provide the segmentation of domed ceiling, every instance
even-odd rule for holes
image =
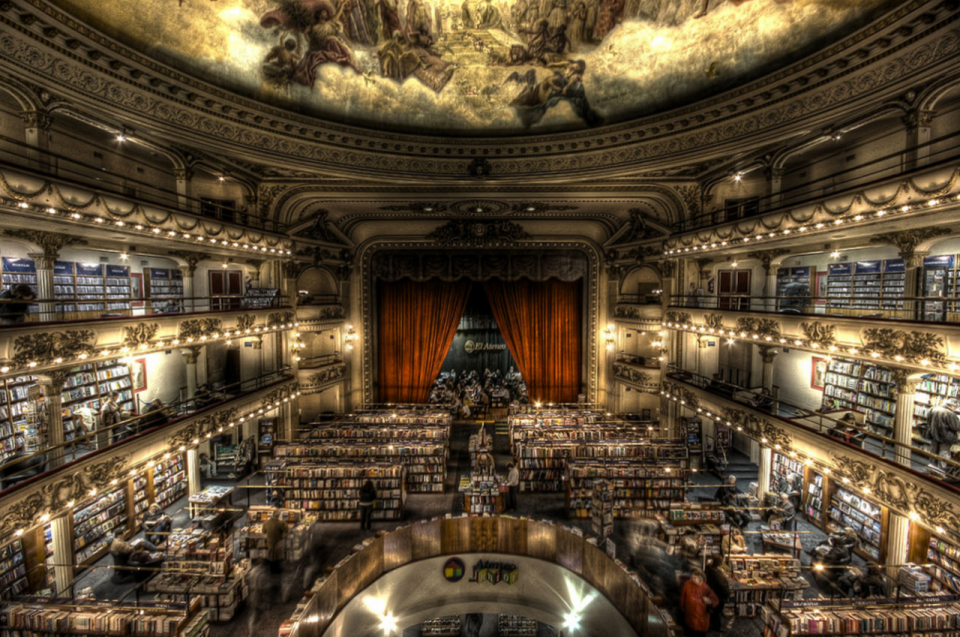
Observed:
[[[117,39],[183,71],[240,94],[332,121],[394,131],[449,135],[501,135],[572,130],[618,122],[678,106],[730,88],[789,63],[865,23],[894,2],[890,0],[136,0],[54,0],[57,4]]]

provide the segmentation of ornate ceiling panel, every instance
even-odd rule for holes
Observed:
[[[731,87],[811,51],[816,45],[864,23],[892,0],[565,0],[234,0],[230,2],[153,0],[54,0],[56,4],[135,49],[205,80],[255,99],[336,121],[392,130],[436,133],[495,134],[573,129],[615,122],[676,106]]]
[[[583,95],[597,114],[606,114],[601,70],[624,69],[612,82],[629,94],[631,102],[648,99],[631,74],[661,67],[670,55],[640,55],[645,64],[628,63],[616,40],[641,25],[655,32],[682,31],[705,36],[687,54],[709,50],[706,25],[725,16],[754,16],[761,27],[804,6],[810,14],[844,7],[852,24],[878,1],[780,0],[710,1],[706,17],[696,18],[698,0],[665,3],[654,0],[614,0],[623,19],[587,57],[594,55],[573,91],[547,108],[543,118],[567,117],[559,128],[581,127],[577,132],[550,133],[539,123],[521,137],[504,138],[513,125],[465,129],[501,137],[461,139],[421,133],[449,133],[456,127],[443,116],[423,116],[430,126],[398,125],[393,130],[422,131],[416,134],[382,132],[368,126],[390,126],[389,122],[358,120],[353,112],[337,122],[326,110],[320,120],[310,105],[326,108],[374,109],[323,84],[329,75],[366,87],[371,94],[390,85],[397,99],[377,102],[376,112],[399,109],[397,117],[410,117],[398,104],[414,93],[421,95],[420,112],[432,113],[446,91],[455,91],[457,74],[472,72],[460,65],[439,93],[412,77],[397,85],[377,73],[377,46],[369,45],[371,69],[360,73],[333,60],[319,65],[313,86],[299,88],[312,102],[306,105],[289,90],[269,97],[263,78],[263,44],[238,48],[229,41],[212,54],[219,84],[201,80],[204,52],[194,52],[195,62],[171,64],[180,47],[170,28],[188,32],[209,27],[197,12],[198,27],[185,17],[201,10],[233,23],[235,31],[218,31],[196,38],[197,47],[217,46],[227,34],[251,43],[282,26],[280,21],[264,30],[262,19],[279,6],[275,0],[236,0],[232,3],[184,0],[181,7],[157,0],[136,3],[137,20],[163,9],[172,24],[154,32],[156,45],[126,46],[120,42],[133,36],[103,23],[118,39],[110,38],[44,0],[5,0],[0,3],[0,56],[6,84],[30,87],[34,92],[98,110],[131,128],[131,133],[232,154],[239,161],[270,164],[278,170],[316,170],[345,177],[464,181],[537,179],[561,183],[571,177],[602,179],[708,161],[783,138],[787,129],[814,125],[884,99],[893,99],[914,85],[945,74],[956,63],[960,37],[952,5],[934,0],[909,0],[853,34],[784,69],[746,84],[709,66],[695,72],[722,78],[724,88],[740,85],[717,96],[627,123],[585,128],[571,103]],[[686,20],[673,26],[640,14],[655,6],[681,10]],[[525,90],[507,79],[492,100],[508,99],[497,108],[517,120],[511,90]],[[681,94],[690,84],[677,79],[698,67],[699,62],[670,76]],[[535,71],[539,87],[547,69],[522,62],[515,69]],[[566,52],[555,71],[566,77],[573,58]],[[116,8],[117,15],[135,10],[116,0],[96,4]],[[397,9],[405,26],[407,5],[416,8],[431,0],[417,0]],[[568,14],[553,9],[564,0],[545,0],[555,17]],[[438,42],[430,47],[443,58],[452,54]],[[433,24],[464,19],[440,13]],[[353,47],[350,58],[363,62],[362,47]],[[512,7],[503,6],[499,14],[513,19]],[[548,86],[543,86],[546,102],[555,101]],[[233,77],[240,66],[253,77]],[[642,39],[648,47],[670,41]],[[806,23],[801,20],[794,28],[801,33]],[[731,30],[731,41],[745,38]],[[451,24],[444,37],[455,37]],[[338,36],[349,49],[349,36]],[[301,43],[301,56],[311,45]],[[579,2],[566,12],[579,11]],[[144,28],[130,28],[134,36]]]

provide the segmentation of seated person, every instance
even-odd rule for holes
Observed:
[[[830,534],[830,536],[809,552],[813,556],[814,560],[819,561],[827,565],[841,565],[849,563],[852,558],[853,552],[859,543],[854,529],[847,527],[842,531],[838,531]]]
[[[216,401],[211,389],[208,385],[204,383],[197,387],[194,394],[194,404],[196,409],[199,410],[204,408],[210,405]]]
[[[753,404],[756,408],[764,411],[768,411],[772,410],[774,403],[773,397],[770,391],[767,387],[763,387],[758,395],[757,394],[753,400]]]
[[[138,428],[141,431],[161,426],[167,423],[169,419],[166,413],[166,408],[161,400],[158,398],[152,401],[149,405],[143,416],[139,419]]]
[[[885,596],[885,578],[881,567],[874,565],[870,565],[866,573],[860,568],[846,570],[836,581],[837,587],[849,597],[867,598],[873,596]]]
[[[206,478],[212,478],[215,471],[215,466],[208,454],[202,452],[199,456],[200,471],[202,476]]]
[[[840,420],[836,422],[832,428],[827,431],[827,434],[831,436],[852,444],[860,444],[859,435],[862,432],[856,428],[857,424],[854,414],[848,411]]]
[[[148,551],[143,545],[139,545],[128,557],[127,563],[131,566],[158,567],[164,562],[164,557],[162,553]]]
[[[803,486],[802,479],[798,474],[790,473],[787,477],[781,476],[779,481],[778,488],[779,493],[787,495],[789,499],[793,504],[795,509],[799,510],[800,506],[800,502]]]
[[[746,553],[747,550],[742,530],[736,527],[732,527],[729,534],[725,535],[721,542],[721,548],[723,556],[730,557]]]
[[[732,524],[742,529],[751,521],[750,515],[743,511],[736,485],[737,480],[736,476],[731,475],[727,477],[727,485],[723,485],[718,488],[714,496],[723,506],[725,514]]]
[[[148,540],[138,540],[133,543],[129,543],[118,537],[112,536],[108,536],[106,539],[111,554],[126,560],[140,547],[148,551],[156,551],[157,547]]]
[[[153,545],[159,545],[163,543],[166,538],[163,534],[169,532],[172,527],[172,519],[164,513],[159,505],[154,503],[143,514],[141,522],[145,532],[146,539]]]

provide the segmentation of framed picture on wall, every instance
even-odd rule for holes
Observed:
[[[826,358],[812,357],[811,382],[811,388],[813,389],[822,391],[825,387],[825,376],[827,372],[827,366],[828,362]]]
[[[134,360],[130,363],[131,373],[131,379],[132,389],[134,393],[142,392],[147,389],[146,364],[146,359],[144,358]]]
[[[143,273],[130,273],[130,285],[131,307],[138,308],[144,307],[143,294]]]

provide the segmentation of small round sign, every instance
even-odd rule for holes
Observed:
[[[443,573],[445,579],[450,582],[458,582],[464,577],[465,571],[465,563],[460,559],[455,557],[450,559],[444,564]]]

